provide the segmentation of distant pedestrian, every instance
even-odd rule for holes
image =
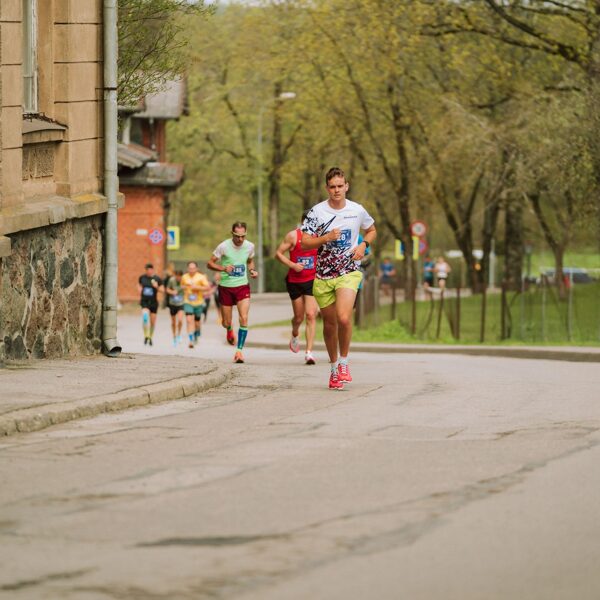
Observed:
[[[275,256],[280,262],[288,267],[288,272],[285,279],[287,291],[292,303],[293,315],[291,322],[292,328],[289,346],[292,352],[296,353],[300,350],[299,331],[303,321],[305,321],[305,336],[306,340],[305,361],[306,365],[314,365],[316,361],[313,352],[313,348],[318,310],[318,306],[314,298],[312,289],[316,271],[317,249],[305,250],[301,248],[302,230],[298,227],[287,233],[283,240],[276,250]],[[304,212],[301,221],[303,222],[308,213]],[[289,259],[285,254],[289,252]]]
[[[244,358],[242,352],[248,333],[248,320],[251,294],[248,276],[255,279],[258,275],[254,265],[254,244],[247,240],[247,227],[245,222],[237,221],[232,226],[231,238],[224,241],[217,246],[208,262],[208,268],[220,273],[221,280],[218,288],[219,300],[221,304],[222,324],[226,330],[226,340],[230,345],[235,345],[235,337],[232,324],[233,306],[237,306],[239,325],[237,341],[237,348],[234,358],[234,363],[244,363]]]
[[[450,272],[451,272],[451,267],[445,260],[443,256],[439,256],[436,261],[434,268],[435,273],[440,290],[444,290],[446,286],[446,282]]]
[[[184,290],[181,282],[183,274],[182,270],[176,270],[172,276],[170,276],[166,283],[165,288],[166,295],[168,299],[167,305],[168,305],[171,317],[171,327],[173,339],[173,347],[182,342],[182,334],[184,311]]]
[[[158,304],[158,291],[164,291],[163,283],[161,279],[155,274],[153,264],[147,263],[145,266],[145,273],[138,278],[138,290],[140,294],[140,305],[142,309],[142,320],[144,336],[144,345],[153,345],[153,335],[156,323]]]
[[[395,286],[396,269],[390,257],[385,257],[379,267],[380,288],[384,295],[391,295],[392,286]]]
[[[359,262],[359,266],[360,270],[363,275],[363,278],[358,286],[357,293],[354,304],[354,310],[358,307],[362,290],[366,275],[370,262],[370,256],[371,250],[368,246],[364,254],[364,258]],[[357,242],[357,246],[363,243],[364,239],[363,235],[359,234]]]
[[[302,249],[318,249],[316,275],[313,287],[313,294],[320,308],[323,321],[323,332],[330,362],[329,389],[343,389],[344,383],[352,381],[348,364],[348,357],[352,333],[353,308],[358,288],[363,276],[360,270],[360,262],[376,236],[375,222],[363,206],[346,198],[349,185],[342,170],[336,167],[329,169],[325,177],[328,199],[314,206],[309,212],[302,226]],[[364,241],[358,244],[360,229],[364,229]]]
[[[184,291],[184,311],[186,316],[188,339],[189,337],[188,346],[191,350],[197,342],[201,334],[201,321],[204,305],[204,299],[203,294],[209,291],[210,288],[207,276],[199,272],[197,263],[194,261],[189,261],[187,267],[187,272],[182,276],[181,285]]]
[[[424,260],[423,267],[423,285],[426,291],[430,288],[434,286],[434,272],[435,264],[429,255],[426,255]]]

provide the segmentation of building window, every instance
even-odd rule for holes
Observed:
[[[37,0],[23,0],[23,107],[24,113],[38,113],[38,85],[37,62]]]

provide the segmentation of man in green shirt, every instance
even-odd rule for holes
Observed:
[[[237,350],[234,357],[234,363],[244,363],[242,351],[248,332],[248,317],[250,305],[250,289],[248,275],[252,278],[259,276],[254,266],[254,244],[246,240],[247,230],[246,222],[237,221],[232,226],[232,237],[219,244],[207,264],[208,268],[220,273],[220,281],[218,289],[219,297],[222,309],[223,325],[227,329],[226,339],[229,344],[234,345],[235,341],[232,325],[233,306],[237,305],[239,324]]]

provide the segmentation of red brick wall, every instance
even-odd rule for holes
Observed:
[[[166,235],[167,217],[164,207],[165,201],[165,194],[161,188],[145,187],[135,187],[121,186],[120,191],[125,194],[125,205],[118,213],[118,242],[119,246],[118,255],[118,297],[121,302],[135,301],[139,300],[137,285],[138,277],[144,273],[144,265],[150,261],[154,266],[157,274],[162,277],[165,270],[166,240],[160,245],[155,245],[150,242],[148,234],[153,228],[160,228]],[[147,233],[143,234],[144,229]]]

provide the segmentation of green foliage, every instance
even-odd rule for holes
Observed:
[[[248,220],[250,238],[256,242],[256,195],[259,180],[263,181],[266,241],[276,225],[281,235],[296,224],[301,209],[324,198],[322,174],[333,163],[345,168],[351,183],[350,197],[364,203],[376,218],[382,244],[405,235],[411,219],[424,219],[430,227],[429,243],[434,253],[458,247],[479,248],[494,236],[499,249],[511,247],[496,212],[539,193],[541,210],[556,233],[568,222],[569,234],[560,240],[563,253],[576,240],[589,245],[597,240],[600,151],[591,144],[600,121],[590,107],[590,89],[584,49],[591,38],[582,17],[566,3],[554,3],[553,11],[542,10],[543,2],[510,2],[514,14],[539,29],[549,41],[543,43],[509,24],[487,1],[419,0],[292,0],[223,6],[210,21],[199,19],[185,21],[186,35],[193,39],[189,60],[191,116],[169,127],[170,159],[185,162],[187,179],[174,202],[172,217],[182,228],[183,242],[212,249],[227,233],[230,220]],[[524,237],[539,247],[546,238],[531,204],[525,204]],[[268,219],[269,194],[277,182],[275,223]],[[279,91],[294,91],[295,100],[278,101]],[[262,115],[262,156],[258,155],[257,135]],[[568,58],[558,50],[567,47],[580,51]]]
[[[168,81],[180,76],[185,72],[187,64],[187,48],[189,40],[186,33],[190,19],[208,14],[211,10],[206,8],[201,0],[192,3],[187,0],[118,0],[118,42],[119,46],[118,69],[118,90],[119,104],[123,106],[135,106],[146,94],[157,91]]]

